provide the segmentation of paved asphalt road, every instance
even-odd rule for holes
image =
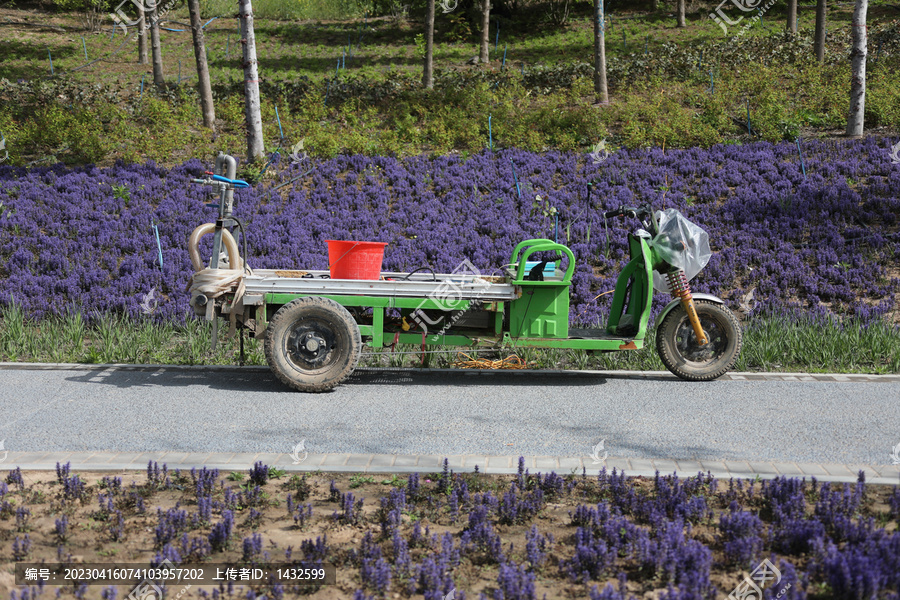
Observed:
[[[797,381],[717,381],[698,385],[663,376],[650,379],[577,373],[420,373],[401,371],[360,371],[333,393],[310,395],[287,391],[266,370],[170,370],[0,370],[0,437],[9,451],[83,451],[288,452],[302,439],[311,453],[538,455],[586,457],[601,439],[611,457],[710,460],[751,460],[874,464],[890,464],[889,452],[900,442],[900,383]]]

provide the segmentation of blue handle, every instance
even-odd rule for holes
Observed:
[[[232,179],[219,175],[212,175],[211,177],[213,180],[225,183],[230,184],[238,188],[246,188],[250,187],[250,184],[242,180]]]

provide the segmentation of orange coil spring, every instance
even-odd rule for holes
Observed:
[[[692,299],[690,288],[683,269],[676,272],[671,272],[667,274],[667,278],[672,295],[686,301]]]

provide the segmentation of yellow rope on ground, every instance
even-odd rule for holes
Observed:
[[[494,360],[485,358],[473,358],[469,355],[460,351],[457,357],[464,357],[468,360],[459,359],[453,363],[454,367],[466,369],[472,368],[477,369],[526,369],[526,362],[516,355],[511,355],[504,359],[498,359]]]

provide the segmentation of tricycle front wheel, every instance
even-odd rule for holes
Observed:
[[[264,348],[268,364],[278,379],[288,386],[298,391],[309,392],[321,392],[331,390],[349,376],[358,364],[361,350],[361,338],[359,329],[354,319],[344,307],[330,299],[310,296],[297,299],[281,307],[275,314],[267,327]]]
[[[709,342],[703,346],[698,345],[694,331],[684,307],[679,305],[667,315],[657,329],[657,350],[664,365],[674,374],[683,379],[693,381],[707,381],[716,379],[732,368],[740,352],[742,343],[742,332],[738,320],[729,309],[719,304],[703,300],[693,300],[702,327]]]

